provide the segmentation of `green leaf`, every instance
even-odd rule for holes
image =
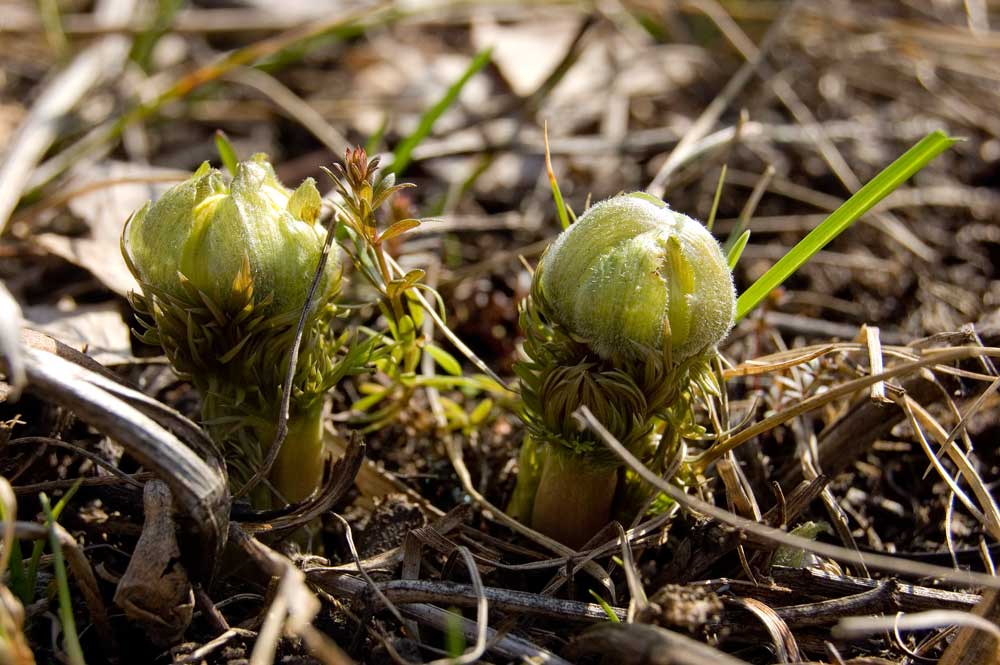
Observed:
[[[667,208],[668,206],[665,201],[645,192],[631,192],[627,196],[648,202],[660,208]]]
[[[168,32],[173,22],[174,16],[183,4],[183,0],[157,0],[155,13],[145,30],[135,38],[129,58],[135,62],[148,74],[151,70],[151,55],[155,46],[161,37]]]
[[[235,175],[237,166],[239,160],[233,147],[226,134],[221,129],[216,131],[214,139],[218,153],[223,164],[226,169],[231,175]]]
[[[568,228],[570,224],[566,206],[552,166],[547,131],[547,121],[544,126],[543,134],[545,153],[545,164],[548,178],[562,229]]]
[[[393,174],[398,174],[404,171],[411,161],[413,151],[430,133],[435,123],[457,99],[467,82],[490,61],[492,49],[487,48],[476,55],[461,76],[450,86],[441,99],[424,113],[416,129],[397,146],[394,152],[393,161],[389,169]]]
[[[445,372],[453,376],[459,376],[462,372],[460,363],[449,353],[443,349],[433,344],[429,343],[425,346],[425,350]]]
[[[44,541],[36,541],[33,546],[32,555],[29,564],[27,576],[27,586],[29,593],[33,596],[36,585],[38,570],[41,558],[45,545]],[[64,494],[53,509],[51,520],[57,522],[63,510],[82,484],[82,479],[78,479]]]
[[[611,605],[606,601],[594,590],[590,588],[589,593],[601,607],[605,612],[612,623],[621,623],[620,619],[615,612]]]
[[[378,240],[379,243],[383,243],[411,230],[420,226],[421,221],[416,219],[405,219],[393,224],[382,233]]]
[[[443,410],[447,421],[450,427],[454,429],[461,428],[467,425],[469,421],[468,416],[460,405],[454,401],[442,395],[439,398],[439,403]]]
[[[486,398],[477,405],[469,415],[469,421],[470,425],[477,426],[485,422],[489,415],[493,407],[493,399]]]
[[[441,390],[460,389],[470,393],[483,392],[490,392],[502,397],[512,397],[509,392],[490,378],[482,375],[477,375],[473,377],[437,375],[435,376],[418,376],[413,384],[419,386],[436,388]]]
[[[758,305],[771,291],[779,286],[802,265],[886,196],[897,188],[942,152],[957,142],[938,130],[928,135],[885,169],[832,213],[744,292],[738,297],[736,320],[741,319]]]
[[[406,307],[417,328],[422,329],[424,321],[424,312],[423,307],[417,298],[413,295],[412,290],[408,289],[404,293],[406,300]]]
[[[734,269],[738,262],[748,242],[751,233],[750,229],[746,229],[735,241],[727,256],[727,261],[730,271]]]
[[[403,281],[405,284],[407,289],[411,288],[424,278],[427,273],[423,270],[418,268],[408,271],[403,277]]]
[[[405,314],[398,320],[398,326],[399,336],[398,340],[407,344],[412,344],[416,338],[416,326],[411,316]]]
[[[29,605],[32,601],[32,591],[28,589],[26,571],[20,541],[15,538],[8,544],[10,548],[8,567],[10,575],[10,586],[23,605]],[[8,515],[4,502],[0,502],[0,520],[5,522],[16,520],[16,514]]]
[[[49,541],[53,557],[53,562],[58,594],[60,621],[64,635],[64,646],[70,665],[86,665],[76,628],[66,569],[60,542],[54,526],[58,518],[57,513],[52,509],[48,497],[42,492],[38,497],[46,515],[49,534]],[[78,482],[73,489],[80,487]]]
[[[351,409],[361,412],[365,412],[386,398],[392,390],[388,388],[379,392],[368,395],[356,401],[352,405]]]

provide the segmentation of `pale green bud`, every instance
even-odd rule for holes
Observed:
[[[732,275],[718,242],[700,222],[670,209],[665,203],[643,193],[616,196],[593,206],[552,243],[539,268],[542,295],[555,321],[576,338],[588,343],[601,357],[632,356],[641,348],[661,350],[677,363],[715,347],[726,335],[734,323],[736,299]]]
[[[282,185],[264,155],[256,155],[250,160],[240,163],[228,188],[221,173],[204,163],[191,178],[167,191],[161,198],[137,211],[127,227],[122,246],[138,280],[144,284],[178,298],[186,297],[182,277],[218,307],[242,306],[248,286],[252,288],[254,298],[268,315],[278,315],[302,308],[324,244],[326,230],[317,222],[322,200],[313,180],[308,178],[294,193]],[[335,252],[327,262],[320,292],[320,303],[337,288],[339,268]]]

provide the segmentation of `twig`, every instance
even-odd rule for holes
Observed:
[[[336,216],[328,222],[328,228],[321,254],[314,272],[313,278],[299,316],[287,362],[274,437],[260,466],[248,480],[234,495],[238,498],[247,495],[267,477],[276,461],[288,432],[288,424],[290,408],[299,353],[308,320],[318,301],[317,292],[322,281],[335,235],[337,220]]]
[[[10,440],[7,445],[11,446],[16,445],[51,446],[66,449],[92,462],[97,466],[104,469],[112,475],[137,488],[143,488],[143,483],[137,480],[100,456],[78,445],[69,442],[47,437],[28,436]]]
[[[258,566],[270,575],[279,579],[277,592],[269,609],[250,658],[250,665],[271,665],[282,629],[290,634],[302,637],[312,653],[323,656],[324,662],[330,665],[355,665],[353,661],[328,637],[313,628],[311,622],[320,609],[320,603],[305,583],[306,575],[289,560],[247,534],[235,524],[230,524],[230,540]]]
[[[597,604],[554,598],[550,596],[503,588],[484,587],[482,592],[492,608],[499,611],[558,620],[568,620],[586,622],[608,621],[608,616],[603,607]],[[377,585],[386,598],[396,603],[403,604],[431,602],[443,605],[473,606],[479,601],[475,589],[469,585],[444,581],[440,582],[424,580],[394,580]],[[623,621],[626,617],[626,609],[613,608],[616,615]]]
[[[689,510],[705,514],[743,532],[746,537],[762,544],[792,547],[837,560],[907,575],[933,577],[958,585],[978,585],[1000,589],[1000,578],[969,571],[961,571],[885,555],[872,553],[866,554],[792,535],[786,532],[745,519],[686,493],[653,473],[618,441],[608,431],[584,405],[574,413],[582,423],[596,433],[612,452],[643,479]]]
[[[747,665],[746,662],[684,635],[655,626],[644,624],[610,624],[590,629],[575,639],[571,646],[572,653],[583,655],[593,654],[598,655],[615,654],[615,662],[623,665],[703,665],[708,662],[717,665]]]
[[[184,510],[188,532],[197,539],[198,548],[189,552],[186,562],[191,570],[209,581],[213,576],[225,543],[229,506],[228,485],[224,471],[198,456],[175,436],[151,418],[104,389],[109,382],[106,378],[49,353],[27,348],[25,356],[30,389],[67,408],[103,433],[121,443],[131,455],[147,468],[155,470],[169,486],[178,504]],[[129,391],[124,386],[117,386],[121,391]]]
[[[523,659],[529,662],[539,662],[548,665],[571,665],[568,661],[524,639],[511,635],[503,635],[491,628],[487,629],[488,650],[510,659]],[[365,593],[368,588],[367,583],[357,577],[344,575],[333,577],[325,576],[319,577],[307,572],[308,580],[322,590],[336,596],[354,596]],[[454,620],[455,615],[432,605],[419,603],[403,605],[398,609],[404,615],[444,632]],[[475,639],[477,634],[477,626],[475,622],[462,618],[460,624],[461,629],[466,638]]]
[[[239,628],[230,628],[215,638],[205,643],[187,655],[179,659],[174,661],[174,665],[190,665],[203,662],[206,658],[220,648],[224,646],[236,637],[241,637],[248,640],[256,638],[257,634],[252,631]]]

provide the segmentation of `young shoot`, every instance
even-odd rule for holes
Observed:
[[[240,488],[262,467],[268,448],[274,439],[286,371],[299,320],[321,257],[327,230],[318,222],[322,200],[313,180],[308,179],[292,192],[280,182],[263,154],[237,164],[231,181],[205,163],[190,177],[132,215],[122,234],[122,254],[142,289],[131,298],[142,328],[141,340],[161,347],[177,373],[192,382],[201,394],[204,423],[222,447],[233,487]],[[323,396],[342,376],[363,371],[372,346],[349,343],[348,333],[336,334],[332,326],[342,272],[335,245],[327,260],[305,327],[293,383],[287,435],[268,477],[276,497],[263,485],[252,496],[253,504],[264,507],[303,500],[320,484],[325,456],[322,441]]]
[[[510,514],[570,546],[581,546],[616,514],[636,506],[636,494],[648,495],[591,434],[578,429],[572,413],[586,405],[601,424],[635,456],[662,474],[671,449],[676,450],[681,439],[705,438],[693,415],[693,403],[699,396],[707,407],[722,392],[711,366],[718,345],[735,322],[754,309],[764,297],[819,250],[956,140],[933,131],[857,192],[736,299],[731,273],[748,235],[739,236],[727,256],[702,224],[671,210],[662,201],[644,193],[618,196],[596,205],[560,235],[544,255],[534,275],[531,294],[522,305],[520,321],[525,335],[525,360],[517,366],[527,435],[521,450],[518,481],[509,508]],[[700,473],[740,440],[736,437],[715,444],[694,460],[676,460],[682,476]],[[561,219],[565,211],[557,186],[552,188]]]
[[[580,431],[570,414],[585,405],[630,449],[644,455],[652,449],[651,435],[658,420],[686,430],[691,426],[692,384],[712,383],[710,364],[718,345],[734,323],[736,299],[732,276],[719,244],[700,222],[672,210],[663,202],[640,192],[617,196],[593,206],[552,243],[534,273],[531,294],[522,305],[521,318],[527,359],[518,365],[527,435],[521,456],[521,471],[510,508],[513,514],[544,533],[574,547],[581,546],[612,518],[616,497],[625,493],[621,466],[589,432]]]

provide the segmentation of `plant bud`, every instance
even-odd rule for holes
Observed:
[[[130,221],[123,237],[123,251],[140,283],[176,298],[187,299],[185,281],[215,305],[226,311],[243,306],[248,286],[267,315],[277,315],[299,310],[304,303],[324,244],[325,230],[317,221],[322,200],[313,180],[308,178],[294,193],[283,186],[263,154],[240,163],[228,188],[221,173],[204,163],[191,178],[167,191],[159,200],[140,209]],[[320,286],[320,303],[337,288],[339,265],[331,256]]]
[[[553,320],[604,358],[636,357],[642,349],[658,350],[675,364],[714,348],[726,335],[734,323],[736,299],[732,275],[718,242],[700,222],[670,209],[664,202],[642,193],[620,195],[594,205],[555,240],[544,257],[536,275],[541,281],[541,294]]]

